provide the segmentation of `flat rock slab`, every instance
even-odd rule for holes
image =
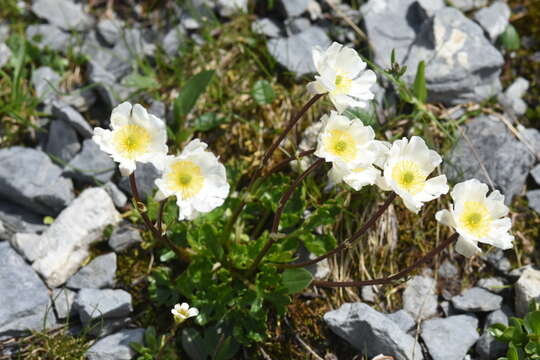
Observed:
[[[44,215],[56,215],[70,203],[74,198],[72,181],[61,176],[62,169],[53,163],[45,153],[34,149],[16,146],[10,148],[0,149],[0,196],[24,207],[34,212]]]
[[[72,306],[75,298],[77,294],[76,292],[66,288],[58,288],[54,289],[51,296],[53,301],[56,312],[57,318],[61,320],[69,318],[75,314]]]
[[[416,325],[415,321],[411,315],[406,311],[402,309],[395,312],[387,315],[388,318],[396,323],[404,332],[408,332],[414,329]]]
[[[43,66],[33,71],[31,79],[32,84],[35,88],[37,97],[44,103],[50,103],[57,97],[57,93],[59,89],[61,78],[56,72],[49,67]]]
[[[144,329],[135,329],[123,330],[101,339],[89,348],[85,355],[88,360],[128,360],[132,359],[136,352],[131,348],[130,343],[136,343],[143,344]]]
[[[88,324],[92,321],[102,318],[104,319],[113,318],[125,317],[133,311],[132,304],[132,298],[130,294],[123,290],[101,289],[81,289],[74,300],[74,306],[79,315],[81,321],[84,325]]]
[[[94,259],[87,265],[82,268],[67,281],[66,286],[73,289],[92,288],[97,288],[114,287],[115,281],[115,277],[117,266],[117,258],[115,252],[100,256],[99,256]]]
[[[3,241],[0,245],[0,292],[1,296],[0,317],[0,339],[8,337],[21,335],[31,330],[43,330],[44,322],[47,327],[53,326],[56,322],[52,308],[47,287],[34,271],[15,250],[11,248],[10,244]]]
[[[86,139],[83,143],[82,151],[75,156],[66,166],[64,173],[65,176],[70,177],[81,182],[91,184],[103,184],[110,181],[116,169],[116,165],[110,156],[101,150],[97,144],[91,139]]]
[[[515,285],[515,307],[517,315],[521,317],[525,315],[528,311],[528,307],[530,302],[534,300],[538,302],[540,301],[540,271],[532,268],[526,268],[521,275]]]
[[[138,191],[143,201],[150,195],[152,195],[155,187],[155,180],[160,176],[160,172],[153,164],[149,163],[137,163],[135,172],[134,172],[136,179]],[[129,177],[122,177],[119,183],[119,187],[128,194],[132,196],[132,193],[130,184]]]
[[[71,106],[61,101],[54,101],[52,104],[53,115],[59,119],[64,121],[74,128],[82,137],[86,138],[90,138],[93,134],[93,128],[89,125],[81,114]]]
[[[415,319],[425,319],[434,316],[437,312],[437,304],[438,306],[436,291],[436,282],[433,278],[425,276],[413,276],[407,283],[403,296],[403,301],[404,309]]]
[[[287,38],[280,38],[270,39],[267,44],[268,50],[280,64],[292,72],[298,77],[315,72],[316,70],[312,58],[312,48],[318,46],[324,49],[330,45],[330,40],[323,28],[312,26],[307,29],[299,33]]]
[[[519,193],[524,185],[529,172],[536,160],[525,145],[513,136],[502,121],[492,116],[479,116],[468,123],[463,130],[466,137],[461,136],[451,153],[444,167],[444,171],[450,180],[459,181],[465,179],[476,178],[485,183],[490,184],[483,169],[484,168],[495,185],[505,196],[505,201],[508,205],[515,195]]]
[[[10,240],[15,233],[41,233],[48,227],[43,224],[43,216],[38,215],[22,207],[10,202],[0,200],[0,223],[2,223],[3,231],[0,231],[0,240]]]
[[[81,147],[77,134],[71,126],[65,122],[60,120],[53,120],[50,124],[48,134],[47,144],[45,148],[46,153],[53,157],[58,162],[64,165],[68,162],[80,151]]]
[[[476,342],[479,336],[476,330],[478,326],[478,321],[475,317],[467,315],[457,315],[441,319],[433,319],[427,320],[422,324],[421,331],[421,336],[425,343],[433,360],[463,360],[468,351]]]
[[[88,248],[92,244],[101,240],[105,228],[110,225],[116,225],[120,220],[120,215],[116,210],[108,194],[101,188],[90,188],[83,191],[73,203],[60,214],[41,236],[29,234],[18,234],[12,238],[12,243],[28,260],[33,261],[33,268],[42,275],[49,286],[53,288],[61,285],[77,271],[89,254]]]
[[[111,248],[116,252],[120,252],[125,250],[137,244],[142,242],[142,238],[138,230],[128,225],[124,225],[116,228],[113,232],[110,238],[108,243]]]
[[[474,287],[464,291],[462,294],[455,296],[450,300],[455,309],[465,312],[485,312],[497,310],[501,308],[503,298],[501,296],[494,294],[489,291],[479,287]]]
[[[458,10],[450,7],[444,7],[436,12],[432,20],[424,25],[411,47],[405,63],[410,70],[405,74],[405,79],[412,84],[416,75],[416,70],[421,60],[426,63],[425,72],[426,84],[429,96],[429,101],[440,102],[451,105],[469,102],[479,102],[499,93],[502,89],[499,78],[504,61],[503,56],[490,42],[485,36],[481,27]]]
[[[423,357],[420,345],[415,341],[413,337],[407,334],[393,321],[383,314],[362,303],[347,303],[335,310],[328,312],[324,315],[324,320],[333,332],[350,343],[354,347],[358,350],[364,352],[370,357],[372,357],[382,353],[386,355],[392,356],[397,360],[405,360],[411,359],[418,360],[423,359]]]
[[[93,24],[93,18],[84,12],[81,5],[68,0],[37,0],[33,2],[32,11],[37,16],[46,20],[50,23],[55,25],[65,30],[76,30],[81,31],[88,30]]]
[[[54,25],[46,24],[36,24],[26,27],[26,39],[29,41],[40,49],[44,49],[46,48],[55,51],[65,52],[70,44],[74,43],[76,41],[70,39],[70,34],[63,31]]]

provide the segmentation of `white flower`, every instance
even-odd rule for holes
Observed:
[[[159,191],[155,198],[162,199],[171,196],[176,196],[179,209],[179,220],[192,220],[197,217],[199,213],[206,213],[223,204],[229,192],[229,185],[227,181],[225,168],[214,154],[206,150],[208,145],[195,138],[186,146],[180,155],[166,157],[164,161],[164,172],[161,178],[155,181]]]
[[[455,229],[460,236],[456,245],[456,251],[468,257],[481,252],[480,248],[477,246],[478,242],[489,244],[504,249],[511,248],[514,237],[510,235],[511,221],[507,216],[508,210],[504,203],[504,196],[496,190],[486,197],[488,190],[488,186],[475,179],[471,179],[455,185],[451,193],[454,204],[449,210],[441,210],[436,213],[437,221]]]
[[[374,94],[369,90],[376,83],[376,76],[374,72],[370,70],[365,70],[366,64],[354,49],[341,45],[335,41],[328,49],[324,51],[317,46],[312,50],[312,54],[315,67],[319,75],[315,77],[316,80],[308,84],[308,89],[311,93],[318,94],[328,93],[331,101],[340,113],[344,111],[348,107],[359,107],[364,108],[368,106],[368,101],[374,99]]]
[[[171,312],[173,315],[174,319],[177,324],[179,324],[191,317],[197,316],[199,314],[199,310],[197,308],[193,307],[190,308],[188,304],[183,302],[180,306],[180,304],[176,304],[172,310],[171,308]]]
[[[441,163],[442,159],[435,151],[428,149],[423,139],[414,135],[410,141],[406,138],[397,140],[393,143],[388,155],[388,158],[384,167],[384,179],[386,190],[392,190],[403,199],[405,206],[414,213],[418,213],[424,202],[430,201],[448,192],[449,188],[447,184],[446,176],[442,175],[427,179],[428,175]]]
[[[99,128],[94,128],[94,134],[92,139],[98,144],[101,150],[109,154],[118,163],[122,176],[128,176],[136,169],[136,162],[147,163],[153,163],[157,168],[161,168],[163,159],[166,155],[168,150],[166,144],[167,138],[165,122],[155,116],[147,113],[146,109],[139,104],[132,106],[129,102],[124,102],[113,109],[110,121],[111,130]]]

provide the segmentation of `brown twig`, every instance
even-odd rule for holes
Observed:
[[[269,239],[263,248],[254,261],[248,272],[249,275],[256,269],[260,262],[276,241],[277,239],[277,235],[282,214],[288,201],[292,196],[294,192],[299,185],[307,176],[318,168],[324,163],[324,159],[318,159],[307,169],[292,183],[287,191],[282,196],[279,202],[279,206],[275,214],[270,236]]]
[[[152,223],[148,216],[144,205],[140,198],[136,182],[135,174],[134,172],[129,176],[132,193],[136,204],[137,209],[141,216],[148,230],[152,232],[155,237],[161,241],[164,245],[173,250],[179,259],[186,262],[189,262],[189,255],[185,249],[182,249],[177,246],[168,238],[166,234],[162,234]]]
[[[390,205],[396,197],[396,193],[391,193],[385,202],[371,217],[361,228],[348,239],[341,243],[334,249],[322,255],[311,260],[297,263],[283,264],[279,264],[278,266],[283,269],[288,268],[296,268],[308,266],[319,262],[341,251],[349,246],[356,240],[365,234],[370,227],[373,226],[378,219]]]
[[[452,243],[458,239],[459,235],[458,233],[454,233],[444,241],[421,258],[412,265],[393,275],[388,277],[362,281],[352,281],[340,282],[317,280],[312,281],[312,285],[323,287],[359,287],[373,285],[381,285],[388,284],[394,281],[402,278],[421,265],[430,261]]]

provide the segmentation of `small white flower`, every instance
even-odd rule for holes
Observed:
[[[326,51],[316,47],[312,50],[312,54],[315,67],[319,74],[315,78],[316,80],[308,84],[308,89],[311,93],[318,94],[328,93],[331,101],[340,113],[347,109],[347,107],[359,107],[364,108],[368,106],[368,101],[374,99],[374,94],[369,90],[376,83],[376,76],[374,72],[370,70],[365,70],[366,64],[354,49],[341,45],[335,41]]]
[[[193,307],[190,308],[188,304],[183,302],[180,306],[180,304],[176,304],[172,310],[171,308],[171,312],[173,316],[176,323],[179,324],[191,317],[197,316],[199,314],[199,310],[197,308]]]
[[[164,172],[161,178],[155,181],[159,191],[155,198],[160,200],[170,196],[176,196],[179,209],[179,220],[192,220],[197,217],[199,213],[206,213],[223,204],[229,192],[229,185],[227,181],[225,168],[214,154],[206,150],[208,145],[195,138],[186,146],[180,155],[166,157],[164,161]]]
[[[94,128],[94,134],[92,139],[98,144],[101,150],[109,154],[118,163],[122,176],[128,176],[136,169],[136,162],[147,163],[153,163],[157,168],[161,168],[163,159],[167,152],[167,137],[165,123],[155,116],[147,113],[146,109],[139,104],[132,106],[129,102],[124,102],[113,109],[110,121],[111,130],[99,128]]]
[[[447,184],[446,176],[442,175],[427,179],[429,175],[443,161],[438,153],[432,150],[428,149],[423,139],[414,135],[410,141],[406,138],[397,140],[393,143],[388,155],[388,158],[384,167],[384,178],[385,186],[380,186],[388,190],[392,190],[403,199],[405,206],[414,213],[418,213],[424,202],[430,201],[448,192],[449,188]]]
[[[331,185],[344,181],[356,190],[360,190],[362,186],[374,184],[380,176],[380,171],[372,165],[375,164],[381,166],[388,148],[381,142],[374,140],[375,135],[372,127],[363,125],[359,119],[350,119],[333,111],[329,115],[325,115],[320,119],[324,126],[319,134],[317,148],[315,155],[333,164],[332,168],[329,174]]]
[[[504,203],[504,196],[496,190],[486,197],[488,190],[488,186],[475,179],[471,179],[455,185],[451,193],[454,204],[449,210],[441,210],[436,213],[436,221],[453,228],[458,232],[460,236],[456,244],[456,251],[468,257],[481,252],[480,248],[477,246],[478,242],[489,244],[504,249],[511,249],[514,238],[510,233],[511,221],[507,216],[508,210]]]

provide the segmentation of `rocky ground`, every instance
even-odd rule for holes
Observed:
[[[287,86],[314,71],[310,48],[328,45],[332,40],[363,48],[376,64],[388,69],[392,49],[396,50],[396,61],[410,69],[403,78],[411,85],[419,62],[424,61],[429,106],[441,122],[456,124],[444,144],[447,175],[453,180],[475,177],[503,191],[516,219],[536,219],[517,230],[518,251],[489,251],[472,265],[449,252],[437,267],[423,272],[396,288],[402,295],[391,313],[383,304],[388,293],[381,288],[364,288],[346,301],[328,301],[333,305],[320,322],[345,342],[329,336],[326,348],[316,347],[326,359],[336,358],[341,343],[350,349],[346,353],[362,353],[371,358],[381,353],[399,359],[494,359],[505,354],[505,347],[485,331],[493,323],[508,323],[509,316],[524,315],[529,301],[540,298],[540,271],[535,266],[538,217],[531,212],[540,213],[540,134],[534,107],[529,96],[539,77],[510,70],[514,57],[525,55],[506,49],[499,40],[513,17],[525,16],[530,9],[511,2],[480,0],[454,0],[451,7],[441,0],[369,0],[357,7],[345,3],[309,0],[279,0],[272,9],[262,3],[239,0],[191,0],[190,5],[168,2],[163,8],[129,4],[130,12],[97,1],[35,0],[9,3],[15,18],[6,17],[0,24],[0,70],[14,75],[23,53],[14,38],[22,35],[44,56],[57,56],[70,64],[43,63],[31,67],[24,90],[35,95],[35,111],[29,115],[34,123],[13,130],[14,111],[9,109],[4,94],[0,106],[2,148],[0,159],[0,359],[5,359],[25,349],[20,340],[33,331],[55,331],[68,325],[70,335],[88,338],[84,352],[88,359],[130,359],[134,354],[129,342],[142,343],[145,323],[139,318],[132,299],[135,288],[117,281],[119,259],[144,244],[139,225],[130,221],[129,182],[121,178],[112,160],[91,140],[93,126],[107,126],[110,109],[126,99],[147,104],[154,115],[172,121],[170,96],[150,96],[148,89],[157,90],[141,64],[175,63],[172,59],[184,56],[186,43],[194,53],[208,41],[205,29],[209,17],[225,25],[249,10],[249,30],[265,39],[267,53],[279,64],[277,77],[292,74],[283,81]],[[391,124],[402,109],[392,85],[381,80],[373,113],[381,124]],[[151,194],[157,171],[151,165],[136,168],[141,194]],[[522,42],[530,63],[540,63],[539,40],[524,36]],[[299,148],[308,148],[314,137],[308,129]],[[314,270],[319,278],[332,276],[328,266]],[[76,69],[67,76],[58,69]],[[69,67],[78,60],[83,66]],[[480,272],[471,276],[471,268]]]

